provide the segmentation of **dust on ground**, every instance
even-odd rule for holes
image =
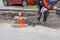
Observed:
[[[49,15],[47,20],[47,23],[42,26],[45,26],[50,28],[59,29],[60,28],[60,15],[57,15],[56,13],[49,13]],[[14,15],[9,15],[6,13],[7,15],[3,14],[0,12],[0,23],[12,23],[14,21],[12,20],[14,18]],[[42,24],[40,24],[41,26]],[[8,13],[11,14],[11,13]],[[2,14],[2,15],[1,15]]]

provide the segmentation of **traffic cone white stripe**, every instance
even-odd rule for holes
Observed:
[[[21,17],[20,19],[22,19]]]

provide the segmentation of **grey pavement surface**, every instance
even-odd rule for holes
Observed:
[[[53,29],[48,28],[43,26],[39,26],[31,27],[32,26],[24,27],[18,27],[20,28],[16,27],[12,27],[11,24],[4,23],[0,23],[0,40],[60,40],[60,31]]]
[[[0,0],[0,9],[18,9],[22,7],[19,6],[4,6],[3,1],[4,0]]]
[[[38,25],[34,27],[29,26],[27,27],[18,27],[20,28],[16,27],[12,27],[11,25],[13,24],[4,23],[0,23],[0,40],[60,40],[60,31],[58,30],[49,28],[41,25],[39,27]],[[3,8],[8,9],[10,8],[11,9],[22,9],[22,7],[18,6],[4,6],[2,0],[0,0],[0,9],[5,9]],[[27,10],[28,10],[28,9],[27,8]],[[52,24],[52,23],[51,22],[51,24]],[[50,27],[50,24],[49,25]],[[54,25],[55,25],[55,24],[54,23]],[[60,29],[60,28],[59,27],[59,29]]]

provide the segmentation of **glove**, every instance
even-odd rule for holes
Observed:
[[[49,4],[48,9],[51,9],[51,5],[50,6]]]
[[[48,4],[47,4],[43,7],[48,8]]]
[[[46,3],[45,8],[50,9],[51,9],[51,4],[49,5],[47,4]]]
[[[47,8],[43,7],[42,6],[41,13],[43,13],[48,10]]]

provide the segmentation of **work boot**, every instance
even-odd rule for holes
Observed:
[[[40,24],[40,19],[36,20],[39,22],[36,23]]]
[[[37,22],[39,25],[40,21],[40,17],[37,17]]]
[[[40,15],[38,15],[37,18],[38,24],[40,24]]]

